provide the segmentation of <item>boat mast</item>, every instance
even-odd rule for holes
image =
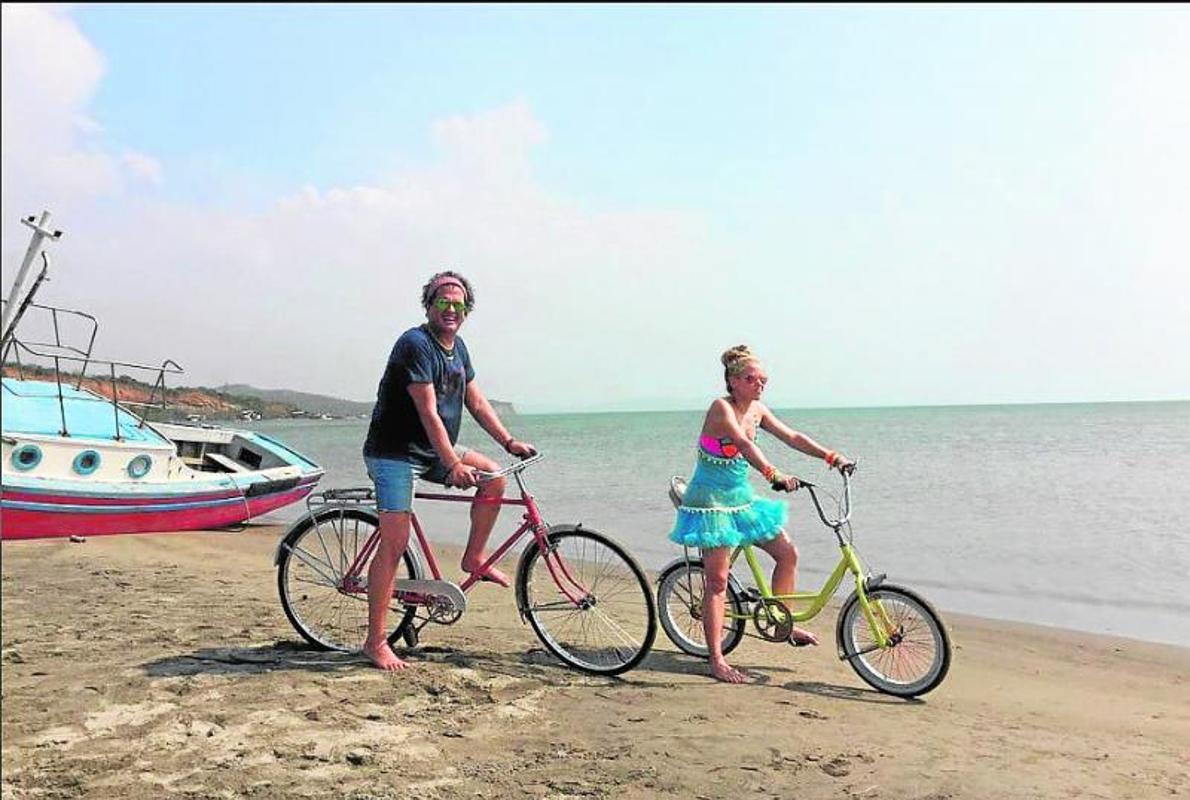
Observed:
[[[33,235],[11,290],[0,321],[0,342],[7,343],[18,317],[18,311],[25,303],[18,303],[24,283],[33,262],[41,250],[45,239],[58,240],[62,233],[58,230],[51,230],[47,227],[51,216],[50,211],[43,211],[40,220],[35,222],[35,217],[30,216],[21,220],[22,223],[33,230]],[[25,300],[27,304],[32,298],[32,292]],[[34,284],[35,291],[38,284]]]

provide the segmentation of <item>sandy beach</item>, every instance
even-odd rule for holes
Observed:
[[[255,526],[240,534],[208,533],[93,538],[86,540],[3,543],[3,798],[322,797],[365,799],[476,797],[577,798],[1025,798],[1148,798],[1190,796],[1190,650],[944,613],[957,649],[946,683],[919,702],[905,702],[870,691],[834,654],[832,612],[812,624],[826,646],[798,649],[747,639],[732,659],[758,677],[752,686],[727,686],[706,678],[704,664],[679,653],[660,632],[654,651],[641,667],[617,680],[586,677],[555,663],[517,616],[511,591],[479,586],[467,614],[456,626],[427,628],[409,671],[382,675],[355,656],[306,650],[280,610],[271,558],[281,529]]]

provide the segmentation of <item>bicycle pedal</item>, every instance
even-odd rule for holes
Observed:
[[[740,599],[744,602],[750,604],[759,603],[762,599],[758,589],[749,587],[751,588],[744,589],[740,594]]]

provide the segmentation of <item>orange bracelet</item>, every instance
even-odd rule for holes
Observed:
[[[771,484],[778,473],[777,469],[774,465],[770,465],[761,472],[767,482]]]
[[[824,459],[829,467],[833,467],[835,462],[838,457],[838,453],[832,450],[828,450],[824,455]]]

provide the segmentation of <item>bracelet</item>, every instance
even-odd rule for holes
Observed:
[[[777,469],[774,465],[770,465],[761,472],[767,482],[772,483],[779,474]]]
[[[831,450],[824,452],[824,459],[828,467],[833,467],[839,455],[836,451]]]

